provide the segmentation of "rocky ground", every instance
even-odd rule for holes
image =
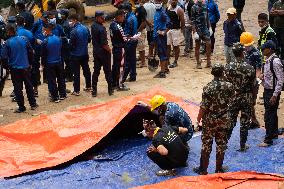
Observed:
[[[45,83],[39,87],[39,92],[40,96],[38,99],[39,108],[35,111],[28,110],[27,112],[20,114],[14,114],[12,110],[16,108],[16,103],[12,103],[9,95],[13,89],[10,79],[4,90],[4,95],[0,99],[0,125],[4,125],[21,119],[29,119],[37,116],[40,114],[52,114],[85,105],[108,101],[113,99],[136,94],[158,86],[175,95],[197,102],[201,101],[202,88],[211,80],[210,69],[206,69],[198,70],[194,69],[196,62],[194,58],[186,57],[180,57],[178,68],[171,69],[171,72],[166,79],[154,79],[153,77],[156,73],[152,73],[146,68],[137,69],[138,73],[136,82],[127,83],[131,90],[127,92],[116,92],[111,98],[107,93],[107,87],[103,72],[102,70],[101,73],[98,85],[98,97],[92,98],[90,93],[82,92],[80,97],[70,96],[59,104],[49,103],[47,86]],[[257,15],[261,12],[266,12],[267,8],[267,0],[260,0],[258,1],[247,1],[243,14],[243,21],[246,30],[252,32],[257,40],[259,28],[257,22]],[[226,19],[226,15],[225,11],[232,6],[232,0],[223,0],[218,2],[221,15],[221,19],[217,26],[215,51],[212,56],[213,62],[218,62],[225,63],[223,52],[223,38],[224,36],[222,28],[223,21]],[[278,114],[280,127],[284,127],[284,118],[283,95],[282,96],[281,103]],[[263,105],[257,104],[256,108],[258,118],[262,126],[264,125],[263,118],[264,109]],[[89,66],[93,69],[92,55],[91,57]],[[72,89],[72,83],[67,83],[67,88]],[[81,83],[82,89],[84,86],[84,81],[82,77]],[[259,95],[263,94],[263,88],[261,88]],[[90,46],[89,50],[91,56],[92,46]],[[92,13],[91,9],[87,10]],[[205,66],[205,61],[202,66]]]

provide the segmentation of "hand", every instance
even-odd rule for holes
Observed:
[[[260,74],[258,78],[261,80],[265,79],[264,78],[264,75],[262,74]]]
[[[276,103],[277,98],[274,96],[273,95],[270,99],[270,103],[271,105],[275,105]]]
[[[148,147],[147,151],[148,153],[151,152],[157,152],[157,149],[153,146],[152,145]]]
[[[213,31],[211,27],[209,29],[210,36],[214,35],[213,34]]]
[[[41,43],[42,45],[42,40],[38,39],[36,39],[36,43],[40,45]]]
[[[141,101],[139,101],[138,100],[137,105],[147,107],[148,106],[145,102]]]
[[[199,40],[199,36],[196,31],[193,35],[194,40]]]
[[[179,133],[182,134],[186,134],[188,131],[188,129],[184,127],[179,127]]]

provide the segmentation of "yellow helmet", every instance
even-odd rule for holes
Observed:
[[[249,46],[253,44],[254,42],[254,37],[252,33],[248,32],[243,32],[240,37],[240,43],[245,46]]]
[[[150,100],[151,110],[152,111],[156,109],[156,108],[160,106],[164,103],[166,102],[166,98],[161,95],[156,95]]]

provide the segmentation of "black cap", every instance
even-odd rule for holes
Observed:
[[[276,44],[271,40],[269,40],[261,46],[261,50],[268,49],[276,50]]]
[[[104,16],[105,15],[104,11],[96,11],[95,13],[95,17]]]

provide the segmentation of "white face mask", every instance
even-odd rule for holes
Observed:
[[[162,7],[162,3],[156,3],[155,6],[157,10],[161,9]]]
[[[56,24],[56,18],[51,18],[53,19],[49,19],[48,22],[51,24]]]

